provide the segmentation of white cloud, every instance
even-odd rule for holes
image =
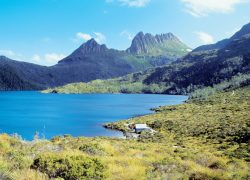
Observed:
[[[35,54],[30,58],[25,57],[21,54],[15,53],[14,51],[10,50],[0,49],[0,55],[3,55],[8,57],[12,59],[24,61],[28,59],[30,59],[29,60],[25,62],[29,62],[36,63],[46,65],[53,65],[57,63],[57,62],[67,56],[63,54],[52,53],[48,53],[44,55]]]
[[[77,38],[82,39],[86,41],[90,40],[92,38],[91,35],[84,33],[80,32],[79,31],[76,35]]]
[[[9,56],[7,57],[12,57],[16,55],[12,50],[4,49],[0,49],[0,55]]]
[[[131,41],[132,40],[133,40],[134,35],[128,31],[126,30],[122,31],[120,34],[121,36],[125,36],[127,39]]]
[[[40,55],[36,54],[32,56],[34,57],[31,58],[32,61],[39,62],[41,61],[41,59]]]
[[[46,62],[49,62],[47,63],[52,64],[57,63],[57,62],[67,56],[63,55],[65,54],[50,53],[46,54],[45,53],[45,57],[44,55]]]
[[[147,5],[151,0],[106,0],[107,3],[112,3],[116,1],[120,3],[122,3],[120,4],[124,6],[135,7],[143,7]]]
[[[52,53],[48,53],[43,55],[35,54],[31,57],[30,62],[34,63],[38,63],[39,64],[48,66],[56,64],[59,60],[61,60],[67,56],[63,54]]]
[[[99,43],[103,43],[107,40],[106,39],[105,35],[99,32],[94,32],[95,37],[93,38]]]
[[[214,37],[211,35],[207,33],[203,32],[195,32],[195,33],[200,41],[202,42],[200,43],[206,44],[210,44],[214,43]]]
[[[3,55],[9,58],[17,60],[20,60],[25,57],[22,55],[22,54],[14,52],[13,50],[7,49],[0,49],[0,55]]]
[[[124,5],[132,7],[142,7],[146,5],[151,1],[149,0],[120,0],[118,1],[122,3],[122,5]]]
[[[184,10],[193,16],[198,17],[205,16],[211,13],[229,13],[234,11],[236,5],[241,3],[248,2],[250,1],[248,0],[180,0],[181,2],[185,4],[186,9]]]
[[[93,36],[90,34],[81,32],[77,32],[79,33],[76,33],[76,38],[72,39],[73,42],[79,42],[79,40],[82,40],[87,41],[93,38],[99,43],[104,43],[106,40],[106,36],[103,34],[99,32],[93,32]]]

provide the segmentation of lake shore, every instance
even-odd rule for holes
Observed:
[[[178,104],[187,98],[183,96],[156,95],[140,94],[42,94],[39,92],[29,91],[23,92],[18,91],[18,92],[1,92],[0,113],[0,123],[1,131],[10,134],[17,133],[27,140],[32,140],[34,135],[39,134],[40,138],[50,139],[58,135],[70,134],[75,137],[80,136],[92,137],[95,136],[108,136],[113,137],[122,136],[122,133],[115,131],[110,131],[102,127],[103,123],[116,121],[120,119],[125,119],[134,117],[138,115],[147,114],[151,113],[150,108],[170,104]]]
[[[25,142],[21,141],[17,138],[2,134],[0,136],[1,162],[7,170],[16,166],[15,174],[11,173],[9,174],[14,177],[23,177],[24,174],[41,179],[45,179],[52,175],[59,168],[54,168],[58,161],[63,162],[72,162],[72,167],[76,168],[83,162],[89,162],[89,166],[92,170],[101,167],[100,174],[107,179],[136,179],[152,177],[154,179],[165,177],[172,178],[179,177],[182,179],[196,178],[205,179],[248,179],[250,167],[249,162],[248,144],[249,138],[249,128],[250,88],[244,88],[233,91],[217,93],[204,100],[195,99],[183,104],[171,106],[164,106],[157,108],[155,113],[112,123],[115,129],[119,129],[125,131],[125,124],[132,121],[136,123],[145,123],[158,132],[153,135],[144,132],[136,139],[124,139],[108,137],[85,137],[57,136],[49,140],[38,140],[31,142]]]

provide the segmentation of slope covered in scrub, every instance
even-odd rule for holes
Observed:
[[[141,133],[138,139],[125,139],[98,137],[94,138],[88,138],[80,137],[76,138],[66,135],[62,137],[55,137],[51,140],[41,140],[37,139],[31,142],[26,142],[21,140],[17,137],[11,137],[7,135],[0,135],[0,176],[9,179],[46,179],[53,178],[76,179],[171,179],[175,178],[186,179],[250,179],[250,155],[249,143],[250,131],[250,118],[249,114],[250,106],[250,87],[244,87],[232,90],[228,89],[224,92],[220,92],[201,98],[194,97],[185,104],[174,106],[168,106],[155,109],[157,113],[105,125],[110,128],[121,130],[125,132],[129,131],[125,123],[145,123],[158,132],[153,135],[146,133]]]

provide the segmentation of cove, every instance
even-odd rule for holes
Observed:
[[[5,133],[12,134],[16,133],[26,140],[32,140],[36,132],[39,132],[40,137],[43,138],[49,139],[55,136],[67,134],[74,136],[85,136],[89,137],[100,136],[122,136],[122,132],[108,130],[102,127],[102,124],[119,120],[130,118],[135,116],[148,114],[151,113],[150,108],[166,105],[174,105],[179,104],[186,100],[187,96],[165,95],[139,94],[44,94],[34,91],[15,91],[13,92],[0,92],[0,133]]]

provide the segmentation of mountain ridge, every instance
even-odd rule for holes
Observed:
[[[250,84],[250,28],[242,27],[243,32],[239,31],[232,37],[236,37],[224,46],[223,48],[217,49],[198,51],[194,50],[194,51],[168,65],[162,66],[131,74],[120,78],[103,81],[98,82],[94,81],[87,84],[76,84],[65,86],[54,89],[55,92],[61,92],[74,93],[74,89],[78,89],[78,92],[82,92],[87,93],[89,88],[93,92],[95,91],[108,93],[109,92],[134,93],[153,93],[176,94],[188,94],[200,88],[214,86],[223,82],[241,83],[246,84]],[[243,35],[240,38],[239,35]],[[96,87],[100,87],[97,90]]]
[[[6,70],[6,75],[12,72],[12,77],[16,79],[12,80],[4,76],[4,70],[1,74],[0,83],[1,81],[0,89],[5,90],[28,90],[45,89],[51,87],[61,86],[69,83],[88,82],[97,79],[108,79],[126,75],[127,74],[167,64],[177,60],[179,56],[177,51],[176,56],[154,55],[136,55],[123,51],[107,48],[106,44],[98,44],[95,39],[91,39],[84,43],[68,56],[58,62],[56,65],[48,67],[24,62],[17,61],[2,57],[0,62],[0,66],[8,66]],[[13,88],[11,88],[12,81],[19,82],[19,87],[13,85]]]
[[[203,45],[198,47],[193,50],[195,52],[199,51],[214,50],[222,49],[223,48],[231,42],[238,39],[243,36],[247,34],[249,34],[250,30],[250,23],[249,23],[245,25],[238,31],[232,36],[230,38],[221,40],[214,44]]]

